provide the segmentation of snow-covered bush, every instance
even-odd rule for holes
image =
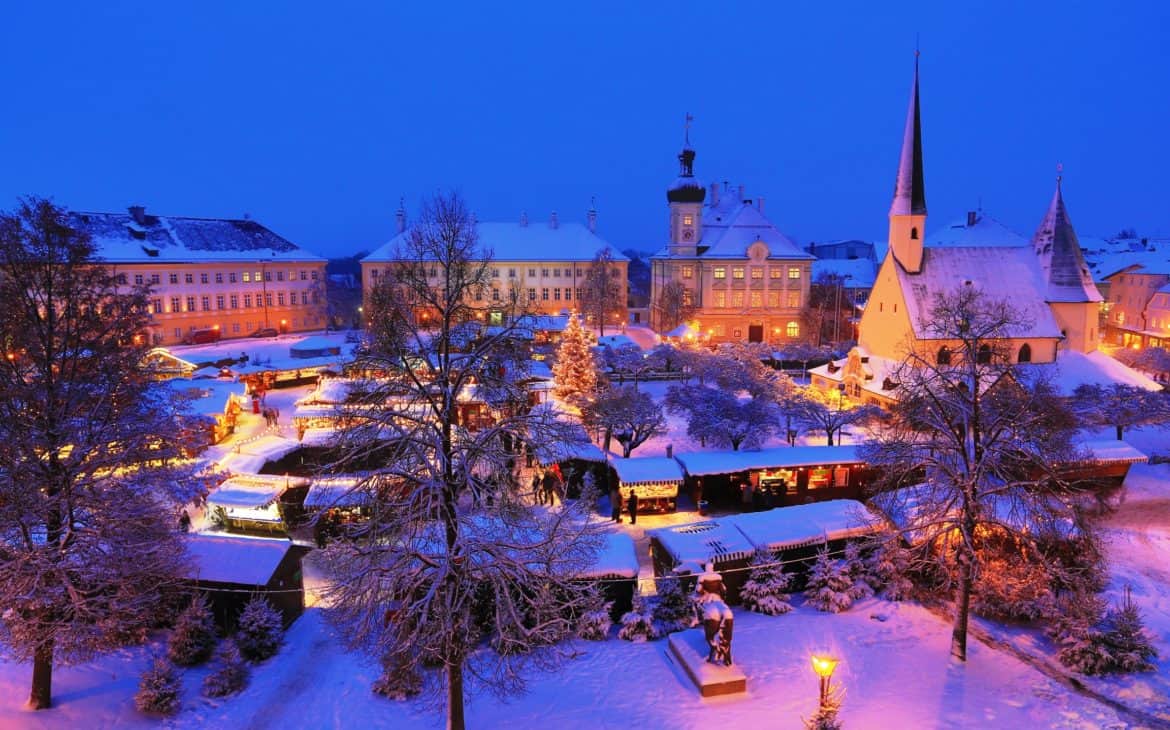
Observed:
[[[213,615],[205,597],[196,594],[190,603],[179,615],[168,642],[167,656],[177,666],[193,666],[204,662],[211,656],[216,644],[216,629]]]
[[[972,598],[972,608],[977,614],[990,618],[1027,621],[1033,621],[1052,614],[1054,610],[1054,597],[1050,589],[1050,576],[1043,566],[1035,562],[988,556],[984,558],[980,574]]]
[[[1154,670],[1154,666],[1151,660],[1158,656],[1151,639],[1144,626],[1144,622],[1139,609],[1132,601],[1131,590],[1127,585],[1121,605],[1108,611],[1102,626],[1102,642],[1110,654],[1113,664],[1112,671],[1125,673]]]
[[[842,700],[841,691],[835,686],[831,686],[827,695],[815,714],[804,721],[805,730],[840,730],[843,726],[839,718],[839,713]]]
[[[602,641],[608,638],[609,632],[613,624],[611,613],[613,602],[609,601],[591,610],[586,611],[579,617],[576,632],[578,637],[588,640]]]
[[[181,682],[173,664],[163,657],[157,657],[150,669],[142,675],[135,698],[135,706],[139,711],[167,715],[173,714],[179,709],[181,702]]]
[[[900,601],[908,599],[914,591],[914,583],[911,577],[913,563],[911,551],[904,545],[899,536],[892,534],[881,537],[880,542],[870,553],[867,559],[867,579],[871,587],[883,598],[893,601]]]
[[[652,612],[658,636],[689,628],[696,622],[696,611],[693,596],[684,590],[683,582],[679,577],[671,575],[657,581],[657,596],[652,605]]]
[[[767,550],[761,549],[755,552],[749,577],[741,589],[740,598],[745,608],[752,611],[769,615],[781,615],[791,611],[789,588],[791,576],[783,571],[783,567]]]
[[[850,592],[853,586],[852,578],[845,572],[842,562],[830,558],[828,548],[819,551],[817,558],[809,577],[805,592],[805,596],[810,605],[822,611],[836,613],[846,610],[852,606],[853,598]]]
[[[409,667],[404,668],[394,661],[388,658],[382,660],[382,674],[372,683],[371,688],[374,693],[393,700],[402,701],[418,695],[422,692],[423,681],[419,674]]]
[[[1148,671],[1155,669],[1151,660],[1157,656],[1157,652],[1145,630],[1140,612],[1134,604],[1128,586],[1120,607],[1104,612],[1104,601],[1092,594],[1075,594],[1058,602],[1061,613],[1053,622],[1050,633],[1060,646],[1058,658],[1064,666],[1086,675]]]
[[[281,644],[283,636],[283,624],[281,615],[263,596],[254,596],[248,601],[240,615],[235,636],[236,643],[242,656],[250,661],[257,662],[265,660],[275,654]]]
[[[249,677],[249,669],[241,656],[238,648],[233,640],[227,639],[221,646],[217,654],[218,667],[204,679],[202,687],[203,695],[213,698],[223,697],[238,693],[247,685]]]
[[[655,623],[652,609],[641,596],[637,594],[634,598],[632,607],[630,611],[621,616],[621,627],[618,634],[619,638],[631,641],[644,641],[658,638],[658,632]]]
[[[860,544],[856,542],[849,542],[845,547],[842,565],[842,571],[852,583],[848,591],[851,598],[856,601],[871,597],[874,592],[871,582],[868,565],[862,553]]]

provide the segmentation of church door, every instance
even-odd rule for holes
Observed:
[[[754,324],[749,326],[748,341],[754,343],[763,341],[763,326]]]

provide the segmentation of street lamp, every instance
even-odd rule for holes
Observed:
[[[831,685],[831,680],[834,670],[840,661],[830,656],[825,656],[811,655],[811,661],[814,672],[819,676],[819,707],[823,710],[827,708]]]

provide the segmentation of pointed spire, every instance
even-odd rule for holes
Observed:
[[[926,210],[923,163],[919,92],[919,74],[918,61],[919,53],[916,49],[914,77],[911,99],[908,110],[894,196],[889,215],[926,215]]]
[[[1040,260],[1047,282],[1047,302],[1101,302],[1102,298],[1094,283],[1090,272],[1084,260],[1080,245],[1063,200],[1061,183],[1062,179],[1062,169],[1059,165],[1055,191],[1048,210],[1032,240],[1033,246]]]

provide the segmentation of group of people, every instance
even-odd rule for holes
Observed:
[[[538,470],[533,472],[531,485],[535,502],[542,505],[553,505],[563,479],[560,473],[559,465],[554,464],[542,473]]]
[[[279,425],[279,409],[272,407],[266,407],[261,411],[266,421],[266,425],[270,427]]]
[[[622,515],[623,500],[620,491],[615,487],[610,494],[611,513],[612,521],[616,523],[622,523]],[[626,508],[630,515],[631,520],[631,524],[636,524],[638,509],[638,497],[636,491],[631,490],[630,495],[626,501]]]

